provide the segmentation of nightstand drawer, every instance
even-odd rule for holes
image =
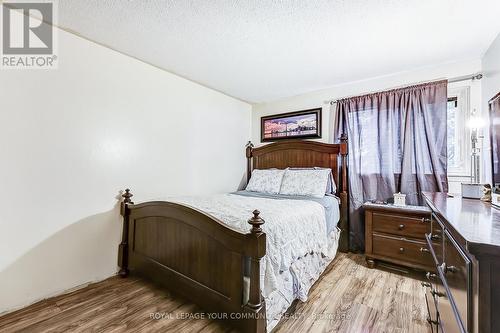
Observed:
[[[416,238],[424,239],[425,234],[430,232],[430,219],[427,217],[422,217],[402,216],[402,215],[373,212],[373,226],[372,227],[374,232],[386,233]]]
[[[373,254],[390,258],[395,259],[401,262],[408,262],[419,265],[429,267],[433,267],[434,263],[431,255],[427,252],[422,250],[427,248],[426,242],[422,241],[411,240],[383,235],[373,234]]]

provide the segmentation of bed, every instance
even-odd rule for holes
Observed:
[[[273,328],[294,299],[305,300],[310,287],[333,259],[337,250],[348,251],[347,190],[347,139],[344,135],[339,144],[328,144],[311,141],[287,141],[269,144],[258,148],[248,145],[246,149],[248,181],[254,169],[319,168],[331,168],[336,186],[335,194],[316,199],[256,193],[245,191],[199,198],[193,197],[170,198],[165,201],[152,201],[136,204],[132,203],[132,193],[127,189],[123,195],[121,214],[123,218],[123,230],[122,241],[119,246],[119,274],[123,277],[133,274],[152,280],[198,305],[215,318],[223,319],[243,332],[266,332]]]

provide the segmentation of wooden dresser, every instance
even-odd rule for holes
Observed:
[[[365,212],[365,254],[368,267],[373,268],[378,260],[427,271],[433,271],[433,262],[431,256],[429,256],[424,235],[429,232],[431,227],[430,218],[431,211],[427,207],[413,206],[400,206],[376,204],[367,202],[363,205]]]
[[[428,282],[422,283],[426,288],[426,297],[429,313],[429,321],[434,332],[442,332],[453,333],[459,332],[480,333],[489,333],[500,332],[500,210],[487,203],[476,200],[449,196],[445,193],[424,193],[425,201],[432,211],[431,226],[431,231],[426,235],[426,239],[436,272],[427,274]]]

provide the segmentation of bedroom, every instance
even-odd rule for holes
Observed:
[[[460,195],[480,198],[485,184],[497,186],[497,135],[494,120],[499,107],[500,77],[499,1],[259,1],[53,1],[2,1],[2,46],[0,111],[1,138],[0,331],[228,331],[451,332],[498,332],[500,325],[498,288],[500,232],[499,207],[478,199],[462,199]]]

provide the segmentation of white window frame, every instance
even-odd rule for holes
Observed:
[[[470,86],[464,86],[460,87],[448,88],[448,98],[457,97],[457,113],[456,120],[457,122],[455,127],[457,132],[456,137],[460,152],[459,165],[455,167],[448,166],[448,176],[457,177],[470,177],[471,172],[470,167],[471,139],[471,133],[470,129],[467,125],[471,116],[470,97]]]

